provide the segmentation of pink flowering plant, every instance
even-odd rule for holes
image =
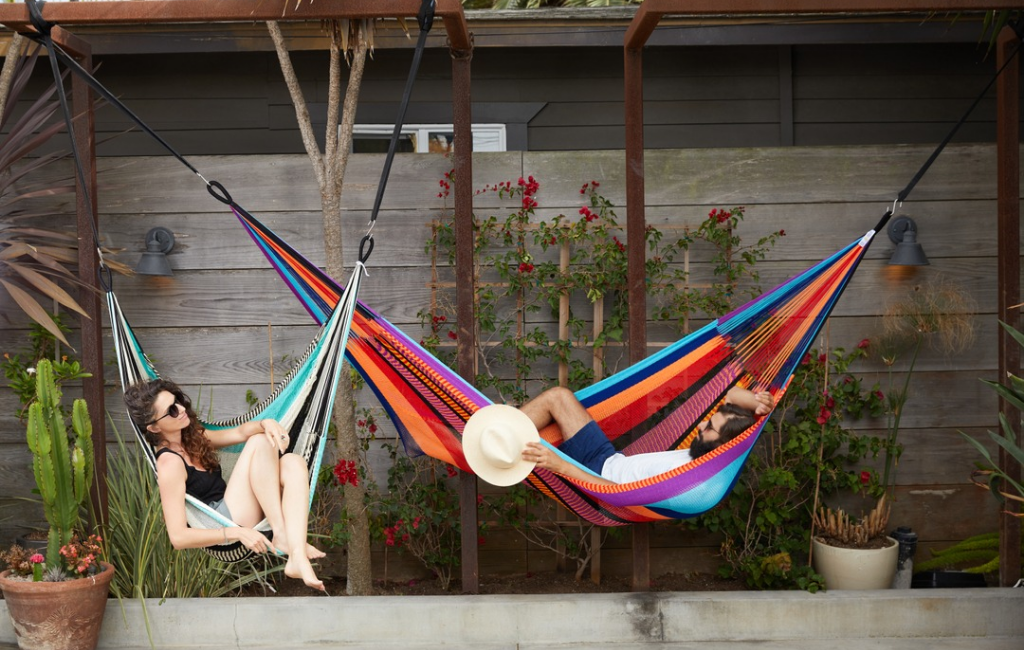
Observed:
[[[36,581],[56,582],[93,576],[102,571],[101,561],[104,556],[101,537],[93,534],[83,540],[76,534],[69,543],[59,548],[59,560],[55,565],[47,566],[46,559],[42,553],[29,551],[16,544],[4,552],[0,552],[0,562],[15,576]]]
[[[612,202],[601,193],[601,182],[592,179],[579,186],[579,208],[541,220],[542,181],[531,175],[487,185],[475,193],[495,195],[502,207],[490,216],[475,215],[474,253],[478,262],[476,319],[483,371],[475,378],[475,386],[494,389],[505,402],[520,403],[528,399],[526,383],[552,374],[537,371],[547,364],[564,364],[568,370],[568,386],[576,389],[594,382],[593,365],[579,350],[602,350],[613,344],[624,352],[628,316],[627,271],[628,243]],[[691,321],[717,317],[760,293],[756,265],[785,233],[778,230],[747,245],[736,232],[745,215],[743,206],[728,209],[718,208],[670,236],[650,225],[645,233],[647,287],[655,318],[689,331]],[[457,340],[453,294],[440,288],[434,291],[431,308],[419,313],[425,330],[423,345],[444,360],[451,361]],[[427,247],[440,277],[455,267],[453,216],[446,201],[456,180],[452,171],[443,178],[438,196],[446,202]],[[557,319],[567,296],[566,338],[553,337],[546,320]],[[601,331],[593,333],[593,306],[601,300],[604,306]],[[691,257],[700,264],[685,264]],[[607,369],[609,358],[600,355]]]

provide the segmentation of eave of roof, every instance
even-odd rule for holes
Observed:
[[[981,34],[980,15],[962,15],[957,18],[902,12],[871,16],[844,14],[812,15],[673,16],[663,19],[649,40],[647,47],[702,45],[706,46],[859,43],[976,42]],[[465,15],[476,47],[622,47],[627,29],[637,9],[633,7],[589,9],[554,9],[509,11],[469,10]],[[91,43],[94,55],[274,51],[264,23],[208,23],[204,24],[115,25],[77,25],[70,31]],[[317,22],[281,23],[292,51],[328,49],[329,41]],[[401,49],[414,47],[414,41],[397,21],[388,20],[379,25],[373,46],[378,49]],[[428,47],[447,47],[444,29],[435,29],[428,40]],[[416,30],[415,22],[407,21],[407,29]],[[8,39],[0,37],[0,52]]]

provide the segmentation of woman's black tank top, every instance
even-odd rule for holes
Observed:
[[[200,470],[188,464],[182,456],[167,447],[163,447],[156,452],[157,458],[166,451],[178,456],[185,465],[187,474],[186,481],[186,493],[207,504],[223,499],[226,489],[226,483],[222,477],[220,467],[213,470]]]

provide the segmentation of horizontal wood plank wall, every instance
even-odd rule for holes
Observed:
[[[777,45],[647,47],[644,59],[645,137],[650,149],[760,147],[786,146],[781,133],[792,131],[794,144],[810,146],[867,144],[932,143],[940,141],[990,79],[994,66],[984,47],[972,42],[935,44],[797,45],[783,58]],[[290,99],[274,55],[268,52],[223,52],[217,53],[109,55],[100,57],[99,80],[185,155],[303,153]],[[622,47],[534,47],[510,55],[506,48],[477,48],[472,62],[473,119],[478,123],[506,123],[510,149],[536,151],[624,149]],[[395,120],[411,57],[407,49],[380,49],[368,63],[360,94],[357,122],[389,125]],[[406,123],[451,123],[451,64],[447,49],[427,48],[406,117]],[[159,146],[110,106],[97,111],[100,156],[163,155]],[[315,123],[325,124],[327,95],[325,52],[294,52],[293,59]],[[981,103],[959,133],[958,142],[993,142],[995,134],[993,97]],[[39,65],[33,85],[17,108],[23,111],[49,82],[48,68]],[[780,79],[791,79],[790,97],[780,97]]]
[[[262,397],[270,391],[271,365],[277,379],[313,335],[314,326],[233,219],[189,172],[165,156],[100,159],[100,227],[107,244],[126,250],[119,258],[133,265],[142,251],[145,231],[160,224],[176,233],[172,278],[114,278],[124,312],[164,375],[180,381],[205,410],[220,418],[244,409],[247,389]],[[978,379],[995,377],[995,151],[992,145],[954,144],[938,160],[902,211],[916,218],[920,239],[933,265],[900,274],[885,264],[894,246],[880,234],[838,306],[829,328],[829,344],[848,348],[877,335],[885,305],[925,283],[943,278],[964,283],[978,300],[977,337],[970,350],[952,359],[926,348],[918,363],[900,437],[907,447],[899,470],[899,496],[892,523],[910,525],[921,534],[923,549],[996,528],[996,503],[967,480],[976,457],[956,430],[981,435],[996,424],[996,397]],[[746,206],[747,216],[739,231],[751,240],[779,228],[788,233],[760,266],[763,287],[771,287],[865,234],[932,150],[922,146],[858,146],[649,151],[645,162],[649,222],[657,227],[700,221],[712,207]],[[398,155],[376,230],[377,243],[360,298],[414,335],[421,333],[417,312],[428,305],[429,258],[424,252],[430,224],[442,206],[437,182],[452,163],[441,155]],[[318,263],[323,259],[318,193],[305,155],[193,157],[205,177],[222,182],[242,204]],[[619,151],[476,154],[474,165],[477,188],[531,174],[539,180],[539,218],[577,214],[580,184],[596,179],[625,222],[623,153]],[[21,499],[31,496],[32,477],[12,394],[4,388],[0,402],[0,543],[12,538],[22,525],[40,523],[39,510]],[[350,160],[343,202],[345,257],[350,262],[366,223],[384,157],[358,154]],[[655,572],[707,569],[715,565],[716,539],[667,523],[656,527],[652,560]],[[552,564],[551,556],[508,533],[492,533],[480,556],[485,571],[539,570]],[[25,344],[26,319],[5,303],[0,312],[11,324],[0,331],[0,350],[12,353]],[[629,574],[628,537],[610,537],[602,566],[606,574]],[[511,209],[490,192],[475,197],[478,216],[504,215]],[[112,388],[107,400],[117,429],[126,432],[119,391]],[[651,344],[677,338],[666,326],[650,323]],[[885,380],[881,364],[872,361],[861,368],[870,380]],[[860,422],[864,433],[878,433],[884,422]],[[383,472],[385,455],[373,453],[374,471]],[[364,392],[362,404],[374,407],[373,398]],[[113,359],[108,339],[105,358]]]

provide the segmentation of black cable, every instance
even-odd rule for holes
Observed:
[[[1019,54],[1021,46],[1021,32],[1019,24],[1012,27],[1018,37],[1015,48],[1004,63],[996,72],[988,83],[960,119],[952,128],[903,190],[897,195],[897,202],[902,203],[914,188],[937,158],[942,151],[949,143],[967,119],[998,79],[1000,75],[1014,58]]]
[[[71,139],[72,150],[78,175],[85,193],[96,247],[100,250],[99,237],[85,180],[83,167],[76,143],[68,105],[58,66],[58,61],[80,77],[107,102],[116,107],[173,156],[202,180],[212,196],[221,202],[240,209],[224,186],[216,181],[209,181],[181,154],[149,126],[76,61],[53,42],[50,32],[53,26],[42,17],[41,6],[45,3],[40,0],[26,0],[31,21],[37,32],[23,34],[32,40],[43,44],[47,49],[59,95],[67,129]],[[420,32],[406,85],[375,200],[370,223],[371,231],[377,217],[410,99],[413,85],[421,62],[426,40],[433,23],[436,5],[434,0],[423,0],[417,18]],[[360,243],[359,261],[365,263],[374,247],[372,235],[369,231]],[[105,267],[101,254],[100,266]]]

